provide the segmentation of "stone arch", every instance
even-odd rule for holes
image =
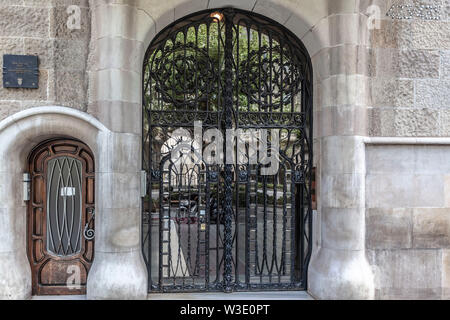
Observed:
[[[90,0],[94,15],[93,20],[92,44],[95,49],[90,84],[92,93],[91,102],[100,121],[113,132],[132,134],[140,138],[142,92],[141,88],[142,66],[146,49],[158,32],[177,19],[202,10],[230,6],[259,13],[281,23],[294,33],[304,44],[313,60],[315,88],[314,116],[315,138],[315,163],[318,168],[318,212],[315,227],[315,254],[310,265],[309,286],[311,294],[319,298],[372,298],[374,289],[372,272],[366,258],[364,245],[365,215],[364,193],[365,177],[364,143],[367,101],[366,97],[369,84],[369,75],[360,73],[358,61],[368,61],[369,53],[363,50],[363,56],[357,54],[351,55],[337,47],[353,46],[356,51],[358,46],[366,48],[370,46],[365,7],[357,1],[316,0],[254,0],[248,1],[226,0],[178,0],[168,1],[144,0],[98,1]],[[107,296],[114,296],[104,287],[101,291]],[[132,165],[140,166],[140,160],[135,160]],[[336,159],[343,165],[335,166]],[[123,287],[130,287],[121,281]],[[118,116],[111,120],[113,114]],[[109,55],[114,50],[114,56]]]
[[[308,0],[290,1],[261,0],[243,1],[229,0],[225,1],[185,0],[177,0],[169,5],[165,5],[160,2],[157,4],[150,1],[138,1],[136,7],[140,14],[147,15],[147,20],[143,16],[140,20],[140,23],[145,22],[146,26],[139,26],[138,29],[143,29],[139,34],[140,38],[138,40],[143,43],[144,51],[148,47],[155,36],[173,22],[188,15],[204,10],[209,10],[217,8],[231,7],[261,14],[273,20],[278,22],[294,33],[304,44],[311,55],[327,45],[327,38],[325,33],[319,32],[314,28],[320,20],[327,17],[332,10],[332,6],[328,0],[316,0],[313,4]]]
[[[0,167],[0,272],[3,276],[0,280],[0,298],[11,299],[26,299],[31,297],[31,272],[26,252],[26,212],[27,204],[23,201],[22,180],[22,174],[26,172],[28,164],[27,159],[29,154],[33,148],[43,141],[55,137],[66,137],[78,139],[86,143],[93,150],[100,171],[105,170],[106,164],[99,149],[99,144],[108,134],[109,130],[95,118],[85,113],[71,108],[51,106],[31,108],[13,115],[0,122]]]

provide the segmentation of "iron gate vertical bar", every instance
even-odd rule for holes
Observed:
[[[225,163],[225,174],[224,185],[225,189],[224,210],[225,219],[224,220],[224,265],[223,286],[224,292],[233,292],[232,281],[232,249],[233,245],[232,226],[232,217],[233,213],[232,202],[232,187],[233,177],[232,164]],[[224,97],[225,129],[232,129],[233,99],[233,74],[232,70],[233,66],[233,42],[233,9],[224,10],[225,24],[225,40],[224,57],[225,61],[224,70],[225,84]]]

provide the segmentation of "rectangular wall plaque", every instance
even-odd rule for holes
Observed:
[[[37,89],[39,86],[39,61],[38,56],[12,55],[3,55],[3,88],[22,88]]]

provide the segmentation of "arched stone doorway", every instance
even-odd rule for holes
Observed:
[[[144,63],[143,168],[147,173],[147,193],[143,208],[143,253],[148,267],[150,291],[224,290],[228,292],[240,290],[306,289],[307,269],[312,249],[312,216],[311,197],[313,149],[312,144],[312,68],[309,54],[300,40],[282,25],[259,14],[237,9],[227,8],[208,10],[190,15],[175,22],[160,32],[149,47]],[[179,148],[187,148],[192,155],[189,159],[178,158]]]

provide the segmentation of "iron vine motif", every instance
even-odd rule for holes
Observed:
[[[311,62],[304,46],[295,36],[279,24],[255,13],[227,8],[196,13],[170,25],[155,38],[147,52],[144,65],[143,152],[143,168],[148,172],[152,182],[143,201],[144,210],[151,218],[142,221],[142,249],[149,277],[149,290],[161,292],[194,291],[295,290],[306,288],[307,268],[312,248],[311,235],[310,169],[312,156],[312,75]],[[210,129],[216,129],[224,135],[229,129],[258,130],[276,130],[280,135],[279,172],[265,177],[261,173],[268,165],[261,158],[255,164],[248,147],[243,156],[248,163],[228,163],[210,164],[203,160],[188,164],[169,159],[173,150],[185,142],[196,150],[194,121],[202,121],[203,134]],[[208,144],[204,135],[198,146],[199,153],[206,150]],[[185,133],[182,139],[174,138],[174,132],[181,128]],[[271,134],[267,139],[269,149],[274,146]]]

